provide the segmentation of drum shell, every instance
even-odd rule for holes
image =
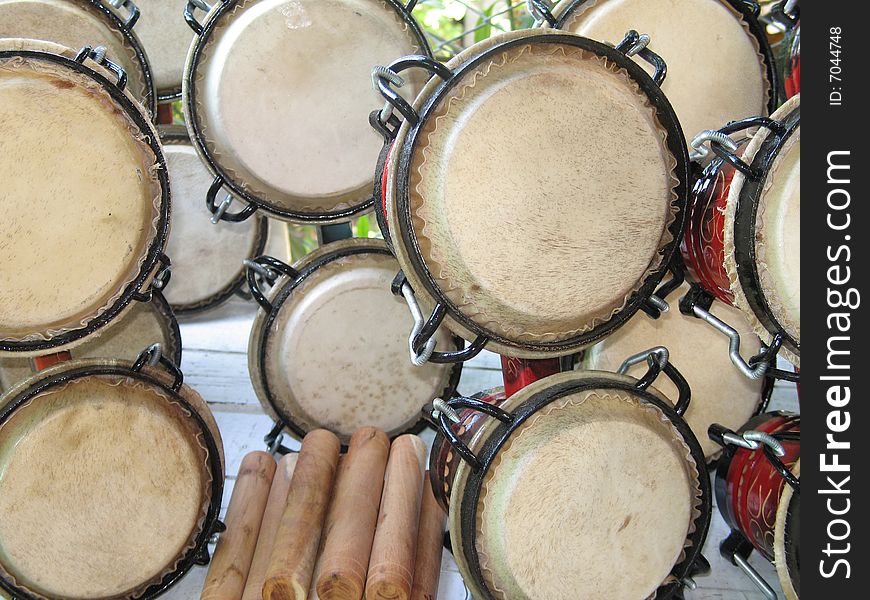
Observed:
[[[791,34],[791,38],[787,39],[788,43],[788,54],[785,61],[784,78],[783,76],[786,98],[791,98],[800,92],[800,22],[798,21],[796,26]]]
[[[762,449],[754,450],[737,448],[725,454],[720,460],[716,475],[715,492],[720,512],[730,527],[739,532],[764,556],[770,561],[774,561],[774,530],[778,508],[783,491],[787,483],[766,457]],[[740,431],[756,430],[771,434],[791,432],[800,432],[800,416],[779,412],[762,414],[750,420]],[[790,470],[800,457],[800,441],[782,441],[786,454],[780,459]]]

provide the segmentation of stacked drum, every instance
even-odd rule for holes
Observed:
[[[205,399],[183,382],[180,318],[206,319],[233,297],[252,319],[247,358],[253,392],[274,425],[264,438],[269,452],[288,453],[281,440],[327,429],[344,449],[357,431],[375,427],[389,440],[434,428],[428,482],[447,518],[451,551],[469,592],[479,600],[532,600],[681,598],[710,567],[702,553],[716,504],[730,531],[719,552],[772,599],[777,592],[747,560],[753,550],[774,563],[786,598],[799,598],[800,416],[767,409],[778,382],[800,381],[800,13],[795,0],[781,2],[764,18],[757,3],[743,0],[674,0],[665,7],[640,0],[529,0],[535,27],[486,36],[443,63],[436,59],[410,0],[69,0],[0,0],[0,148],[4,149],[0,259],[0,592],[15,598],[154,598],[209,558],[208,540],[225,529],[219,515],[226,472],[221,433]],[[501,356],[505,386],[466,397],[457,394],[463,364],[487,350]],[[320,248],[292,257],[289,231],[315,226]],[[373,211],[383,238],[353,237],[353,220]],[[771,49],[767,27],[786,30],[780,50]]]

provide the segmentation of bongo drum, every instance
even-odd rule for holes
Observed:
[[[372,170],[378,155],[378,138],[360,117],[376,99],[369,78],[370,67],[402,54],[431,54],[424,37],[409,11],[395,0],[235,0],[216,4],[200,26],[190,3],[186,15],[196,34],[186,65],[184,79],[184,110],[191,137],[215,177],[209,198],[214,211],[218,192],[223,187],[246,204],[245,208],[221,213],[224,220],[243,220],[260,208],[283,220],[326,223],[344,220],[373,206]],[[409,81],[409,94],[420,88],[417,79]]]
[[[253,296],[261,305],[253,325],[249,346],[249,369],[256,394],[268,415],[283,422],[292,433],[301,437],[313,429],[324,428],[335,432],[345,445],[358,427],[373,426],[384,430],[391,438],[408,431],[418,431],[425,425],[419,407],[433,397],[453,391],[459,380],[461,365],[436,365],[412,366],[407,359],[409,348],[404,336],[412,321],[404,304],[390,294],[390,284],[399,268],[383,241],[357,238],[326,244],[291,268],[271,257],[260,257],[249,267],[248,278]],[[257,273],[270,270],[283,277],[264,294]],[[442,346],[462,344],[445,333],[438,334]]]
[[[392,148],[381,153],[387,172],[381,181],[387,230],[406,281],[401,292],[412,306],[418,296],[435,309],[413,344],[421,358],[432,351],[430,334],[442,324],[471,343],[464,354],[453,359],[467,359],[485,345],[500,354],[528,358],[554,357],[573,353],[610,333],[650,300],[663,277],[683,228],[687,170],[685,145],[677,119],[655,81],[620,50],[574,35],[539,31],[514,33],[491,40],[448,67],[421,57],[398,58],[389,68],[377,67],[374,75],[381,92],[395,111],[375,111],[370,119]],[[418,66],[435,74],[412,107],[392,87],[396,76]],[[659,66],[659,80],[664,74],[664,63],[647,48],[640,51]],[[626,52],[639,41],[634,31],[626,43]],[[634,148],[629,159],[619,136]],[[543,143],[553,150],[545,156],[538,152]]]
[[[148,111],[151,115],[155,114],[156,98],[151,69],[141,44],[133,30],[141,14],[132,0],[124,0],[118,9],[110,9],[109,3],[98,0],[0,0],[0,38],[26,38],[53,42],[77,50],[85,46],[105,46],[106,56],[125,70],[128,80],[127,89]]]
[[[789,47],[789,54],[785,66],[785,74],[784,81],[786,97],[791,98],[800,93],[800,22],[798,21],[790,36]]]
[[[710,430],[710,436],[725,449],[716,472],[715,488],[719,510],[732,531],[768,560],[775,562],[787,599],[797,598],[799,591],[799,566],[797,549],[799,534],[799,500],[800,416],[781,412],[763,414],[753,418],[736,433],[715,424]],[[753,573],[753,580],[760,578],[745,561],[737,561],[738,566]]]
[[[164,592],[195,564],[208,562],[208,538],[223,527],[218,520],[223,486],[224,460],[220,435],[209,409],[199,395],[183,383],[181,373],[167,358],[161,358],[159,366],[147,366],[147,351],[136,361],[76,360],[56,365],[15,386],[0,398],[0,570],[0,588],[20,599],[53,598],[152,598]]]
[[[5,183],[0,196],[6,214],[0,225],[0,259],[5,266],[0,273],[0,353],[40,354],[73,346],[124,312],[135,301],[148,301],[152,288],[166,281],[168,261],[162,253],[169,223],[169,191],[165,163],[155,131],[145,111],[123,90],[124,71],[96,51],[73,51],[51,43],[26,40],[0,40],[0,152],[18,158],[0,165],[0,179]],[[103,68],[87,56],[93,56],[113,72]]]
[[[775,62],[763,27],[757,20],[759,8],[756,3],[739,0],[670,0],[666,2],[649,2],[645,0],[562,0],[549,11],[545,2],[537,0],[530,5],[545,25],[605,42],[618,43],[629,28],[642,31],[651,37],[650,46],[668,63],[668,76],[662,87],[686,132],[694,133],[749,115],[767,115],[775,109],[778,84]]]
[[[752,118],[730,124],[718,132],[712,132],[718,139],[711,142],[711,148],[720,156],[704,169],[693,190],[689,220],[682,246],[682,253],[690,276],[715,298],[735,306],[745,313],[757,335],[768,345],[782,345],[784,357],[800,367],[800,95],[790,99],[769,118]],[[727,136],[757,125],[759,131],[739,144]],[[702,316],[707,313],[702,301],[687,307],[691,315]],[[746,373],[746,365],[737,364]]]
[[[180,364],[182,348],[179,328],[171,307],[161,293],[154,292],[152,301],[143,303],[134,303],[129,311],[99,334],[88,337],[86,341],[75,349],[74,353],[77,358],[105,358],[132,360],[136,358],[143,346],[159,343],[163,352],[174,364]],[[7,389],[16,383],[29,377],[33,371],[30,359],[16,356],[0,358],[0,391]]]
[[[772,383],[769,379],[747,379],[733,368],[726,352],[727,342],[721,335],[698,320],[683,315],[677,310],[670,310],[655,320],[638,314],[624,326],[600,343],[587,350],[580,364],[581,368],[616,372],[625,357],[656,345],[665,346],[692,388],[692,402],[685,415],[685,419],[697,437],[708,461],[715,458],[722,449],[706,436],[709,425],[719,423],[733,429],[739,428],[755,414],[764,410]],[[716,304],[714,312],[735,327],[745,337],[760,343],[746,319],[741,312],[727,305]],[[667,381],[662,381],[658,387],[672,403],[677,400],[677,388]],[[688,292],[688,285],[683,285],[679,291],[683,293]]]
[[[267,218],[260,217],[241,223],[213,222],[204,200],[212,179],[190,142],[185,127],[170,126],[161,129],[161,137],[169,173],[173,199],[173,224],[166,250],[172,261],[172,284],[166,287],[165,295],[178,314],[189,314],[213,307],[228,299],[245,284],[244,260],[253,258],[262,254],[266,244],[268,229]]]
[[[682,395],[677,411],[648,383],[656,377],[647,375],[643,381],[611,373],[588,371],[556,374],[527,386],[498,405],[465,397],[436,402],[434,416],[440,430],[430,467],[447,485],[434,490],[449,506],[449,524],[455,560],[472,595],[478,599],[549,600],[584,598],[644,599],[669,597],[681,588],[682,582],[698,560],[710,519],[711,493],[701,448],[681,415],[689,397]],[[443,435],[455,460],[438,464]],[[615,564],[631,572],[631,577],[612,577]],[[451,425],[445,412],[459,411],[460,424]],[[486,413],[475,420],[463,416],[465,410]],[[489,395],[490,402],[498,400],[498,393]]]

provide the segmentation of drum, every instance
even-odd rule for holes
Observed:
[[[390,285],[399,267],[382,241],[357,238],[326,244],[291,268],[271,257],[259,257],[247,274],[252,293],[262,307],[255,319],[249,343],[249,370],[257,395],[267,414],[283,422],[292,433],[301,437],[313,429],[324,428],[335,432],[345,445],[358,427],[375,426],[393,437],[408,431],[418,431],[425,425],[419,407],[436,396],[452,393],[459,379],[461,365],[428,364],[419,367],[409,364],[407,333],[412,321],[403,302],[390,294]],[[265,294],[256,272],[267,270],[284,276]],[[462,344],[443,332],[438,338],[442,346]]]
[[[133,31],[139,17],[139,11],[131,0],[125,0],[119,9],[110,9],[110,3],[98,0],[0,0],[0,38],[26,38],[54,42],[76,50],[86,46],[105,46],[107,56],[127,72],[127,89],[151,114],[155,114],[156,95],[150,66],[139,40]]]
[[[764,410],[772,390],[772,381],[768,379],[748,379],[732,367],[728,356],[726,339],[699,320],[682,315],[678,310],[670,310],[656,320],[638,314],[621,329],[588,350],[580,364],[581,368],[608,371],[617,371],[626,357],[657,345],[665,347],[692,388],[692,402],[685,415],[686,420],[698,439],[707,459],[712,461],[722,449],[707,436],[707,428],[713,423],[720,423],[732,429],[739,428],[755,414]],[[750,325],[740,311],[727,305],[717,304],[712,311],[734,326],[744,336],[744,340],[755,339],[749,346],[757,348],[760,342],[753,333]],[[673,405],[677,398],[677,388],[667,381],[659,383],[659,388]],[[639,366],[628,372],[637,376],[643,373]],[[688,284],[679,289],[681,295],[688,291]]]
[[[797,21],[795,28],[790,34],[789,49],[789,54],[785,66],[785,74],[784,81],[786,97],[791,98],[800,93],[800,21]]]
[[[343,220],[372,207],[372,171],[378,155],[378,138],[361,118],[377,98],[371,90],[370,67],[402,54],[431,54],[423,35],[410,13],[395,0],[234,0],[216,4],[200,26],[189,4],[188,18],[197,35],[190,50],[184,76],[184,110],[191,138],[216,178],[209,197],[213,208],[221,186],[246,203],[246,208],[221,213],[224,220],[242,220],[260,208],[283,220],[326,223]],[[409,93],[414,94],[421,82],[409,80]]]
[[[670,598],[698,560],[710,520],[711,494],[702,449],[684,421],[657,390],[631,377],[593,371],[556,374],[533,383],[496,406],[501,394],[493,391],[481,401],[465,398],[450,399],[446,408],[433,414],[440,429],[429,466],[436,493],[449,507],[449,524],[454,557],[474,599],[535,600]],[[444,411],[459,410],[460,424],[451,425]],[[625,569],[632,577],[613,577],[614,568]],[[474,419],[466,412],[486,413]],[[688,399],[681,396],[680,414]],[[451,448],[445,455],[442,444]]]
[[[177,322],[169,304],[160,292],[155,292],[150,302],[134,303],[131,308],[124,316],[113,323],[98,335],[91,336],[81,345],[76,348],[74,353],[77,358],[97,358],[134,360],[143,347],[155,343],[159,343],[163,352],[174,364],[180,364],[182,350],[180,333]],[[29,377],[33,371],[30,359],[16,356],[0,358],[0,391],[6,390],[14,384]]]
[[[421,356],[440,323],[471,343],[462,360],[486,346],[503,355],[535,359],[570,354],[606,336],[647,303],[664,276],[683,227],[687,170],[685,145],[676,117],[655,82],[621,51],[578,36],[539,31],[510,33],[469,50],[462,59],[445,66],[426,59],[405,57],[376,73],[380,91],[397,110],[374,112],[371,120],[392,148],[381,153],[387,172],[381,180],[387,230],[407,283],[406,299],[413,304],[417,297],[436,308],[414,345]],[[436,74],[411,106],[399,96],[390,80],[416,66]],[[641,51],[659,65],[661,79],[665,66],[652,52]],[[620,139],[636,148],[629,157]],[[551,149],[545,157],[539,150],[543,143]],[[494,148],[511,148],[510,153],[494,152]],[[627,179],[617,173],[636,174]]]
[[[172,284],[166,287],[165,295],[178,314],[190,314],[216,306],[228,299],[245,284],[244,261],[263,254],[268,234],[267,218],[260,217],[241,223],[213,222],[204,200],[211,183],[212,178],[191,144],[183,127],[170,126],[161,129],[161,137],[170,177],[173,201],[173,224],[166,250],[172,261]]]
[[[745,313],[757,335],[767,344],[772,344],[775,335],[781,338],[785,357],[798,367],[800,352],[800,95],[789,100],[769,118],[753,118],[733,123],[720,131],[724,134],[738,133],[741,128],[760,126],[759,131],[739,144],[723,136],[732,148],[727,148],[715,140],[710,147],[721,156],[706,167],[693,188],[689,220],[682,246],[682,253],[690,276],[715,298],[738,307]]]
[[[732,531],[737,532],[769,561],[775,561],[784,590],[789,599],[796,598],[799,591],[799,565],[798,556],[799,524],[799,498],[800,416],[781,412],[758,415],[737,432],[747,438],[748,432],[768,434],[782,445],[783,454],[779,457],[767,446],[751,449],[729,444],[722,438],[723,428],[710,432],[725,449],[716,472],[715,489],[719,510]]]
[[[641,0],[562,0],[549,12],[542,1],[532,2],[533,12],[538,12],[547,26],[578,34],[605,42],[618,43],[629,29],[635,29],[651,36],[650,47],[668,63],[668,77],[661,87],[673,106],[686,134],[690,135],[748,115],[767,115],[775,109],[778,80],[772,52],[763,27],[757,20],[759,7],[756,3],[739,0],[670,0],[666,3]]]
[[[182,382],[181,372],[164,357],[158,367],[146,366],[147,352],[136,361],[76,360],[56,365],[15,386],[0,398],[0,567],[0,587],[15,598],[154,598],[168,588],[194,565],[208,562],[208,538],[223,527],[218,520],[223,486],[224,460],[220,435],[211,413],[200,396]]]
[[[0,225],[0,260],[5,267],[0,271],[0,354],[36,355],[73,346],[123,313],[135,301],[148,301],[152,286],[163,284],[168,263],[162,252],[169,224],[169,190],[165,163],[156,133],[146,113],[123,89],[123,70],[96,52],[89,53],[113,72],[97,64],[84,52],[76,52],[50,43],[25,40],[0,40],[0,152],[17,159],[0,164],[0,178],[4,183],[0,197],[5,213]]]

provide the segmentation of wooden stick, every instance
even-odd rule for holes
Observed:
[[[420,518],[413,584],[410,596],[411,600],[436,600],[440,575],[445,524],[447,516],[435,498],[432,488],[428,483],[428,476],[424,485],[422,505]]]
[[[221,535],[209,568],[202,594],[202,600],[238,600],[243,592],[257,541],[263,515],[276,467],[274,458],[266,452],[256,451],[248,454],[243,458],[226,515],[226,531]]]
[[[340,442],[334,434],[325,430],[315,430],[305,436],[291,483],[286,505],[276,536],[263,588],[263,600],[306,600],[311,581],[325,517],[331,495],[340,448]]]
[[[372,549],[365,594],[367,600],[408,600],[413,582],[415,556],[425,468],[426,446],[419,437],[405,434],[394,441],[389,456],[377,528]]]
[[[376,428],[364,427],[355,431],[337,478],[335,495],[324,533],[325,539],[315,585],[319,600],[360,600],[365,590],[366,578],[378,516],[390,443],[386,434]]]
[[[266,572],[280,521],[286,506],[292,476],[296,466],[297,453],[284,455],[278,463],[261,524],[259,536],[243,594],[241,600],[262,600],[262,591],[266,576]]]

